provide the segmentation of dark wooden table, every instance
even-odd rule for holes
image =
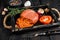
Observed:
[[[50,35],[50,36],[38,36],[38,37],[28,37],[28,38],[26,36],[34,34],[34,33],[38,33],[43,31],[43,32],[46,31],[47,29],[46,30],[38,30],[38,31],[34,31],[34,32],[28,32],[28,33],[20,34],[19,32],[18,34],[15,34],[3,28],[2,21],[4,20],[2,19],[4,16],[1,15],[1,11],[4,8],[5,4],[7,4],[7,2],[6,2],[7,0],[0,0],[0,4],[2,5],[0,6],[0,40],[51,40],[52,39],[52,40],[60,40],[60,35],[57,34],[57,35]],[[30,0],[33,6],[36,6],[36,5],[43,5],[48,3],[50,4],[50,7],[54,7],[60,10],[60,0]],[[60,28],[56,27],[56,28],[52,28],[48,30],[60,29]],[[26,0],[22,0],[23,1],[23,4]],[[24,36],[25,36],[25,37]],[[51,38],[50,38],[51,37]]]

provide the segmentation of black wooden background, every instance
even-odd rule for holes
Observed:
[[[3,9],[5,5],[6,7],[5,3],[6,5],[8,0],[0,0],[0,40],[60,40],[60,35],[57,34],[57,35],[44,36],[32,37],[26,37],[29,35],[33,35],[31,34],[38,33],[46,30],[40,30],[32,32],[34,31],[31,32],[25,33],[22,34],[20,33],[15,34],[3,28],[2,21],[4,20],[1,18],[5,17],[1,15],[1,12]],[[32,4],[32,6],[43,5],[48,4],[49,2],[50,7],[54,7],[60,10],[60,0],[30,0]],[[28,0],[22,0],[23,3]],[[54,28],[54,29],[58,29],[56,28],[58,27]],[[53,28],[52,27],[52,29],[53,29]],[[50,30],[51,30],[51,29],[50,28]],[[51,38],[50,39],[50,37],[51,37]]]

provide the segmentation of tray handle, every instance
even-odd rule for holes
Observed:
[[[53,10],[57,12],[59,16],[58,20],[60,20],[60,14],[59,10],[55,8],[50,8]]]
[[[4,18],[3,22],[4,28],[11,29],[12,27],[13,26],[8,26],[6,23],[6,21],[9,15],[10,17],[10,14],[7,14]]]

